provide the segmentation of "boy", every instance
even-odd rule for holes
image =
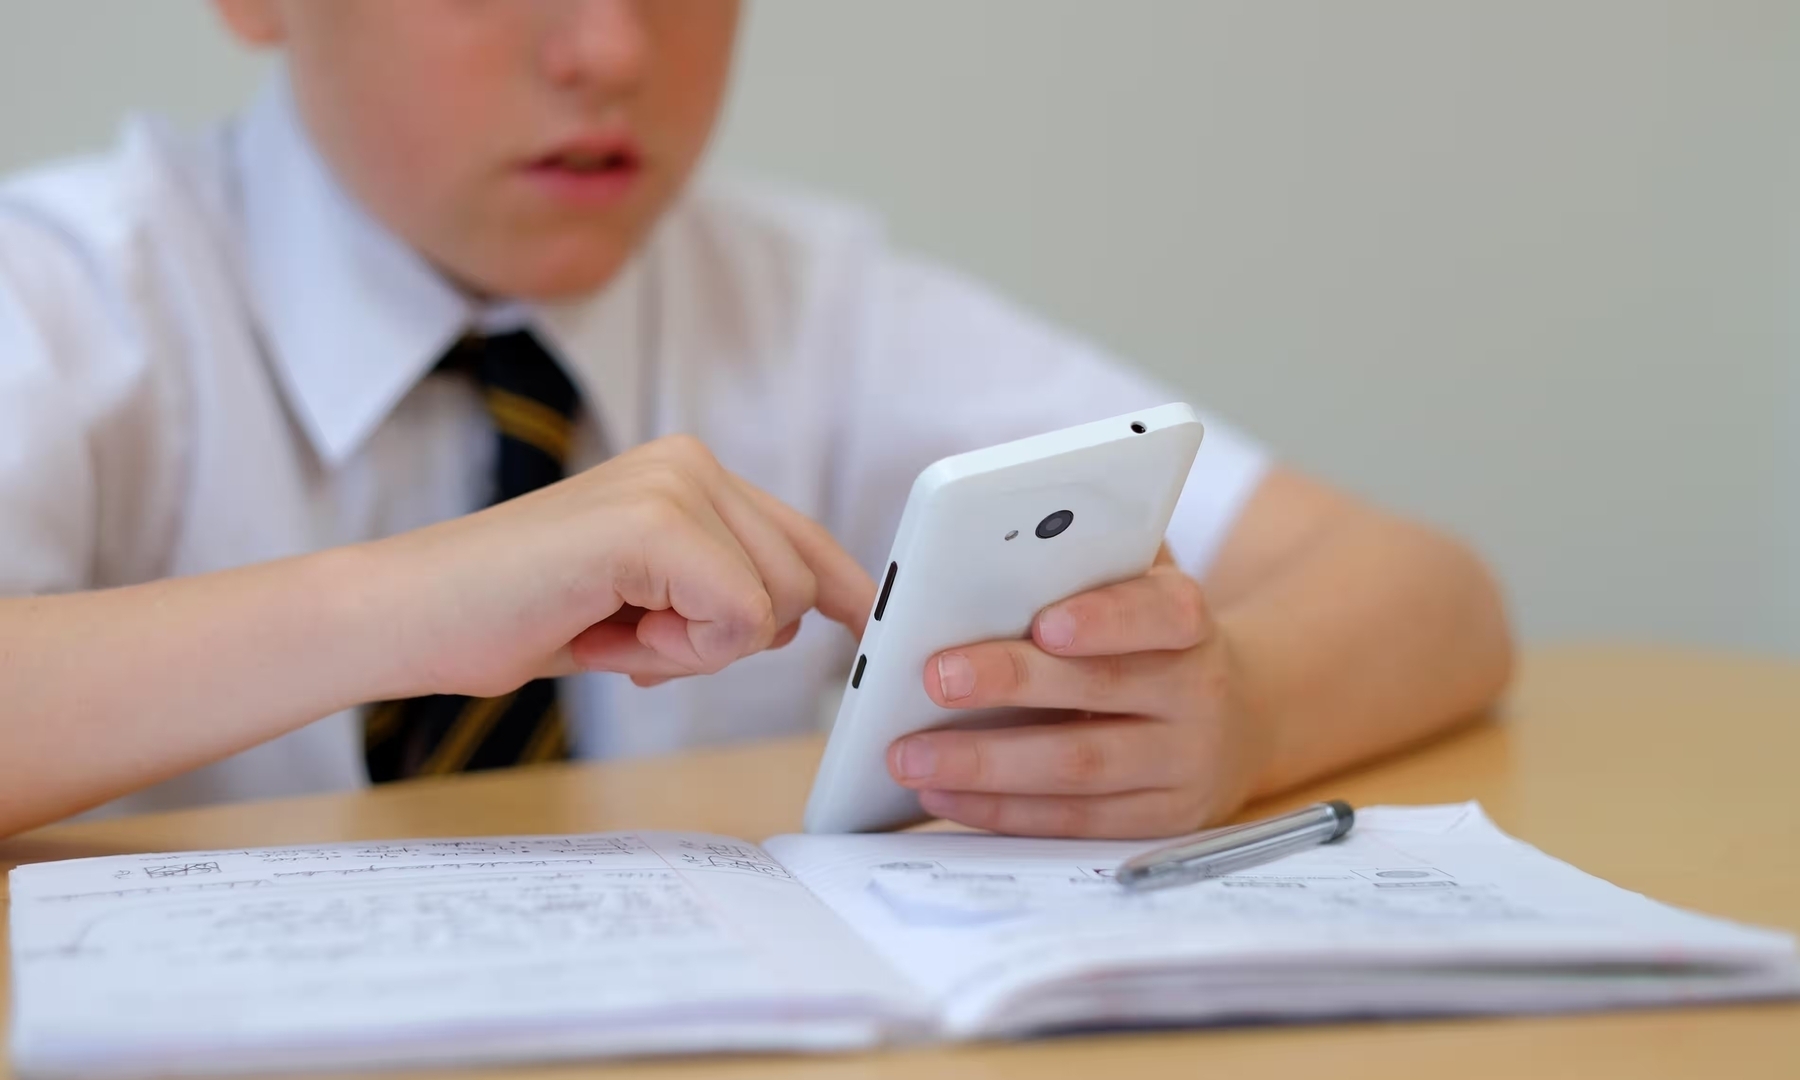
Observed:
[[[197,140],[138,124],[109,157],[31,174],[0,190],[0,596],[0,788],[0,836],[114,799],[121,810],[323,790],[416,775],[658,749],[811,728],[814,692],[842,669],[844,634],[799,618],[811,607],[857,631],[874,595],[865,567],[881,559],[912,475],[937,456],[1166,400],[1167,395],[947,273],[891,254],[861,216],[806,199],[685,189],[724,92],[738,11],[733,0],[354,3],[349,0],[216,0],[237,36],[287,53],[271,88],[244,117]],[[1510,645],[1495,588],[1463,547],[1266,462],[1255,446],[1214,422],[1158,565],[1148,576],[1047,608],[1029,639],[947,651],[920,673],[931,696],[952,708],[1016,704],[1070,711],[1054,722],[1000,732],[924,733],[891,747],[889,767],[935,814],[1018,833],[1136,836],[1191,830],[1262,794],[1420,737],[1488,704],[1506,680]]]

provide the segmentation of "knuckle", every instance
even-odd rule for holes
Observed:
[[[1106,776],[1110,765],[1110,756],[1103,741],[1091,734],[1082,734],[1063,739],[1057,750],[1053,766],[1053,779],[1064,789],[1084,790],[1092,787]]]
[[[1006,823],[1008,815],[1006,800],[984,793],[959,796],[960,805],[957,819],[966,824],[996,832],[1009,832]]]
[[[739,616],[743,627],[753,635],[766,635],[770,640],[779,628],[777,624],[774,600],[766,590],[749,590],[743,599]]]
[[[696,492],[706,490],[706,480],[720,469],[717,461],[704,443],[691,435],[673,435],[662,437],[646,447],[650,461],[645,475],[651,489],[659,495],[681,501],[689,501],[697,497]]]
[[[635,513],[636,522],[645,537],[653,537],[678,530],[686,523],[687,516],[679,502],[671,498],[666,490],[656,489],[637,505]]]
[[[772,604],[779,622],[784,626],[795,621],[814,606],[817,593],[816,577],[803,567],[790,574],[785,574],[770,581],[769,588]]]
[[[1004,649],[1005,664],[1003,668],[1003,676],[1007,681],[1003,689],[1010,691],[1018,691],[1026,689],[1034,681],[1030,657],[1023,645],[1016,644]]]
[[[1116,631],[1116,603],[1104,589],[1097,592],[1082,595],[1065,601],[1059,606],[1072,625],[1073,637],[1068,647],[1078,647],[1084,643],[1103,642],[1110,639]]]
[[[977,736],[964,740],[965,747],[962,753],[949,755],[953,763],[960,758],[965,781],[978,786],[986,784],[992,779],[993,763],[983,739]]]
[[[1119,655],[1108,655],[1095,658],[1090,666],[1093,688],[1100,697],[1107,698],[1117,694],[1124,686],[1128,678],[1126,657]]]
[[[1122,627],[1126,621],[1119,598],[1112,590],[1104,590],[1078,599],[1072,607],[1079,638],[1081,634],[1110,636]]]
[[[720,648],[715,655],[706,656],[706,673],[711,674],[737,659],[764,648],[777,631],[771,603],[766,593],[758,589],[745,589],[717,618]]]
[[[653,444],[661,454],[676,462],[704,466],[714,465],[716,462],[709,448],[699,439],[691,434],[679,433],[661,437]]]
[[[638,602],[650,599],[654,586],[654,577],[649,559],[641,549],[631,549],[631,557],[613,560],[601,583],[611,597]]]

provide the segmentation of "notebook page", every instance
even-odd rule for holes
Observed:
[[[683,1048],[865,1044],[917,1007],[889,970],[760,847],[719,836],[649,833],[435,840],[107,857],[19,867],[11,873],[15,1063],[26,1075],[101,1075],[455,1061]]]
[[[1758,975],[1729,987],[1735,993],[1792,993],[1800,987],[1791,937],[1677,911],[1597,880],[1499,832],[1473,803],[1461,806],[1359,809],[1356,829],[1345,840],[1204,883],[1145,893],[1126,893],[1110,879],[1118,861],[1147,847],[1141,843],[1035,840],[952,833],[777,837],[766,844],[795,874],[937,1003],[951,1034],[970,1035],[1030,994],[1070,994],[1097,973],[1185,971],[1185,982],[1204,990],[1193,971],[1216,972],[1215,997],[1229,1001],[1232,985],[1263,982],[1317,983],[1322,973],[1386,972],[1396,1012],[1407,999],[1390,975],[1427,969],[1479,982],[1484,973],[1599,965],[1731,964]],[[1543,1007],[1575,1007],[1575,996],[1544,994]],[[1335,1011],[1370,1000],[1353,993],[1336,997]],[[1665,998],[1698,992],[1652,981]],[[1515,1009],[1526,1004],[1515,994],[1491,996]],[[1190,1016],[1202,1014],[1207,1001],[1180,1003]],[[1293,997],[1278,985],[1270,1012]],[[1581,1004],[1601,1005],[1589,980]],[[1333,1002],[1323,1000],[1308,1015],[1330,1015]],[[1066,1006],[1057,1020],[1074,1022]]]

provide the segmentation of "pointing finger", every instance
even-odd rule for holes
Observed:
[[[874,603],[876,589],[874,581],[823,526],[767,493],[740,479],[737,483],[748,497],[779,526],[816,578],[816,605],[820,613],[846,627],[855,635],[861,636]]]

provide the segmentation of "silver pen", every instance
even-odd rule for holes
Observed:
[[[1271,861],[1299,848],[1337,841],[1351,830],[1355,813],[1348,803],[1334,799],[1269,819],[1201,832],[1129,858],[1117,868],[1114,879],[1127,888],[1142,890],[1183,884],[1236,871]]]

